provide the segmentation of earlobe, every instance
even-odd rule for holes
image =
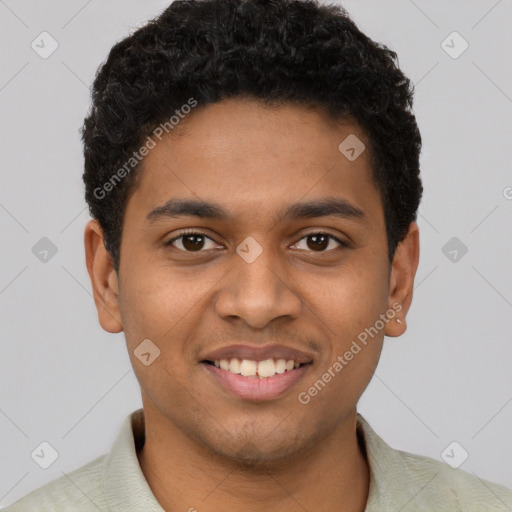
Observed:
[[[98,312],[98,320],[103,329],[111,333],[117,333],[123,330],[120,313],[118,300],[119,294],[119,288],[118,277],[113,267],[111,258],[104,245],[104,239],[102,230],[99,224],[96,220],[91,220],[86,224],[84,235],[84,242],[86,258],[86,264],[91,282],[95,304]]]
[[[386,324],[385,335],[391,337],[396,337],[402,335],[407,328],[406,319],[406,315],[410,307],[412,300],[415,276],[419,261],[419,230],[416,222],[411,222],[408,232],[404,239],[398,245],[394,255],[390,277],[390,282],[388,303],[388,307],[396,312],[395,317]],[[400,308],[396,308],[396,304],[401,304]]]

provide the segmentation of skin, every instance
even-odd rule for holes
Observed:
[[[144,158],[140,183],[126,205],[119,274],[114,271],[99,224],[92,219],[85,228],[86,259],[101,326],[110,333],[124,331],[133,368],[140,384],[146,424],[146,443],[138,455],[142,471],[161,506],[168,511],[196,509],[200,512],[218,511],[224,508],[252,511],[333,511],[342,506],[345,512],[364,511],[369,489],[369,467],[356,438],[356,406],[378,363],[384,336],[400,336],[406,329],[405,317],[410,305],[419,255],[418,226],[413,222],[389,265],[383,208],[379,192],[372,180],[368,148],[353,163],[339,152],[338,144],[353,133],[369,147],[366,135],[355,122],[333,123],[318,110],[295,106],[270,107],[251,99],[232,99],[194,110],[180,125],[180,133],[168,135]],[[245,401],[225,392],[199,364],[201,354],[243,341],[257,345],[279,343],[313,354],[313,364],[300,382],[280,398],[264,402]],[[396,303],[403,304],[397,320],[393,319],[306,405],[299,403],[297,394],[310,388],[363,331]],[[364,220],[331,216],[299,220],[275,221],[276,212],[293,203],[330,197],[342,198],[364,211]],[[194,217],[166,218],[147,224],[145,215],[171,198],[199,199],[217,202],[233,216],[227,222]],[[148,337],[162,352],[150,366],[143,365],[133,354],[137,346]],[[249,235],[264,249],[261,255],[250,265],[236,253],[236,247]],[[164,246],[187,227],[208,235],[197,253],[181,237],[171,246]],[[306,236],[323,231],[350,243],[346,249],[333,240],[319,248]]]

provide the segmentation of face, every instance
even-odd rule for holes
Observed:
[[[100,322],[109,332],[124,331],[130,357],[142,390],[144,408],[210,451],[227,458],[273,460],[285,458],[312,447],[355,415],[355,407],[378,362],[384,335],[398,336],[396,317],[404,315],[417,262],[417,249],[398,250],[392,268],[388,259],[384,214],[379,191],[372,181],[368,148],[351,161],[337,147],[351,134],[370,147],[365,134],[356,124],[332,124],[319,111],[293,106],[270,108],[256,101],[235,99],[198,109],[182,121],[180,135],[168,135],[144,158],[139,185],[127,203],[122,238],[119,277],[107,264],[94,266],[92,243],[88,244],[88,264],[95,286]],[[146,366],[136,355],[146,352]],[[401,314],[393,308],[393,304],[403,304]]]

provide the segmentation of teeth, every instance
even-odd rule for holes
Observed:
[[[234,358],[229,360],[227,359],[215,360],[214,364],[217,368],[247,377],[252,377],[267,378],[272,377],[277,374],[279,374],[299,368],[300,364],[292,360],[278,359],[277,360],[271,359],[261,361],[257,361]]]
[[[261,377],[273,377],[275,374],[275,364],[273,359],[267,359],[269,360],[260,361],[258,364],[258,375]]]
[[[240,374],[240,361],[236,358],[234,358],[230,361],[228,370],[233,373],[238,374]]]
[[[242,376],[256,376],[257,372],[257,365],[256,361],[254,361],[243,359],[240,365],[240,372]]]
[[[275,372],[279,374],[284,373],[286,370],[286,360],[284,359],[277,359],[275,363]]]

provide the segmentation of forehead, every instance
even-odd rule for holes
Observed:
[[[368,140],[364,132],[357,124],[349,122],[335,123],[327,119],[321,111],[299,106],[269,107],[256,100],[232,99],[197,109],[182,120],[177,132],[164,136],[143,160],[138,186],[129,201],[144,218],[168,202],[170,198],[209,202],[222,205],[226,216],[235,215],[240,220],[271,215],[274,220],[284,211],[283,206],[287,204],[337,197],[371,216],[382,214],[380,194],[372,179]]]

